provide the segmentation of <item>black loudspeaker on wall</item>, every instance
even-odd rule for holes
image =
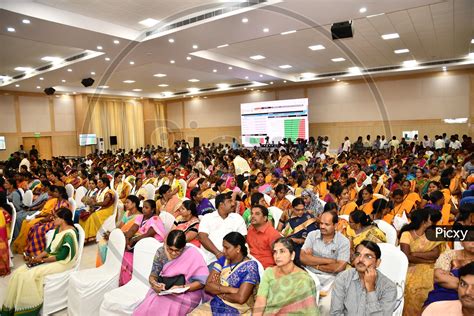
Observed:
[[[117,136],[110,136],[110,145],[117,145]]]
[[[88,87],[93,85],[94,83],[94,79],[90,78],[85,78],[84,80],[83,78],[81,82],[84,87]]]
[[[200,138],[198,137],[194,137],[193,147],[199,147],[200,145]]]
[[[345,22],[334,23],[331,27],[332,39],[334,40],[338,39],[351,38],[353,37],[353,32],[352,21],[343,21]]]
[[[53,95],[55,92],[56,91],[53,87],[49,87],[49,88],[44,89],[44,93],[47,95]]]

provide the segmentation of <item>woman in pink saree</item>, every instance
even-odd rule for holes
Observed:
[[[206,282],[209,272],[204,259],[197,248],[190,245],[186,246],[186,237],[183,231],[177,230],[172,230],[166,238],[166,243],[161,247],[157,251],[154,259],[151,273],[149,277],[149,281],[151,288],[148,292],[146,297],[133,313],[134,316],[171,315],[183,316],[187,314],[200,304],[202,298],[204,293],[203,288]],[[177,289],[181,290],[185,292],[180,294],[162,295],[158,295],[163,291],[171,289]]]

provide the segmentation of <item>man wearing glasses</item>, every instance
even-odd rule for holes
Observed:
[[[395,308],[397,292],[396,285],[389,279],[376,269],[380,264],[381,250],[377,244],[367,240],[363,240],[356,248],[352,258],[352,264],[355,268],[350,269],[343,272],[338,275],[335,281],[331,296],[331,304],[330,315],[355,315],[359,316],[372,315],[392,315]]]

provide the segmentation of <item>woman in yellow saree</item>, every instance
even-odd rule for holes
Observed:
[[[425,234],[426,230],[437,222],[441,216],[438,211],[427,209],[420,209],[412,212],[411,217],[411,222],[403,227],[400,232],[400,248],[408,258],[409,264],[405,288],[405,301],[403,315],[412,316],[421,314],[423,304],[427,297],[429,292],[433,289],[434,279],[434,264],[439,256],[444,251],[445,247],[444,242],[436,242],[428,240]]]
[[[125,201],[131,190],[131,185],[127,182],[122,179],[123,175],[121,173],[117,173],[114,177],[114,189],[116,190],[119,200],[123,203],[125,203]]]
[[[110,187],[110,182],[107,177],[103,177],[97,181],[97,185],[100,191],[98,193],[95,200],[91,206],[91,210],[94,207],[98,207],[89,217],[80,220],[80,224],[84,229],[87,242],[88,241],[95,239],[98,231],[104,222],[109,216],[113,215],[114,207],[115,195],[114,191]]]
[[[29,267],[25,265],[15,270],[9,282],[7,290],[7,294],[0,313],[1,316],[26,315],[39,315],[43,302],[43,283],[44,277],[48,275],[65,271],[72,268],[77,258],[78,250],[78,235],[76,229],[73,225],[71,210],[64,208],[60,208],[54,216],[54,221],[56,228],[53,239],[49,247],[37,257],[27,258]]]
[[[346,229],[346,237],[350,240],[351,244],[351,254],[356,246],[360,244],[363,240],[367,240],[371,241],[375,243],[386,243],[386,236],[384,232],[379,229],[375,223],[373,223],[370,216],[359,210],[356,210],[350,214],[349,219],[349,223],[350,229]]]
[[[10,273],[9,237],[12,232],[11,227],[11,218],[10,213],[13,211],[10,205],[6,203],[7,200],[5,192],[1,192],[0,205],[0,277],[7,275]]]

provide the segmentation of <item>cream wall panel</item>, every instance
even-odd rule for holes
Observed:
[[[167,127],[171,129],[182,128],[183,128],[183,119],[182,102],[180,101],[178,102],[173,102],[167,103],[167,121],[168,119]]]
[[[0,133],[5,132],[17,132],[16,121],[15,109],[14,102],[14,97],[10,95],[1,95],[0,98]]]
[[[54,103],[54,113],[55,131],[76,131],[75,122],[75,116],[74,101],[73,97],[63,96],[59,98],[54,98],[53,105]]]
[[[44,97],[39,97],[19,96],[20,109],[20,113],[21,123],[22,132],[44,132],[51,131],[51,122],[49,104],[48,98]]]
[[[301,89],[287,90],[282,90],[278,92],[278,98],[279,100],[290,99],[295,99],[304,98],[304,90],[302,87]]]

